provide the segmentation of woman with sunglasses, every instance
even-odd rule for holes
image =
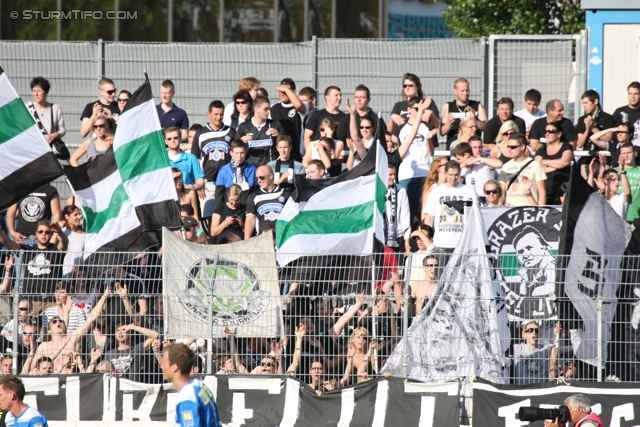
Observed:
[[[484,196],[487,202],[486,207],[491,207],[504,206],[504,199],[501,186],[498,181],[494,180],[488,180],[484,185]]]
[[[118,113],[113,114],[114,119],[117,125],[119,121],[119,117],[123,112],[132,95],[129,91],[125,90],[121,90],[116,100],[117,101],[117,105],[120,112]]]
[[[518,126],[514,121],[508,120],[502,124],[496,138],[496,145],[491,149],[489,158],[495,163],[489,165],[499,172],[499,171],[503,164],[512,159],[514,155],[508,148],[508,141],[510,136],[519,132]]]
[[[347,167],[349,171],[355,166],[360,163],[362,159],[358,153],[356,144],[363,146],[366,151],[368,151],[374,141],[375,131],[375,124],[368,116],[360,119],[359,130],[363,138],[355,138],[351,139],[347,138],[347,144],[349,148],[349,154],[347,160]],[[351,127],[354,128],[351,132],[355,131],[356,122],[352,115],[352,122]]]
[[[571,164],[574,160],[573,147],[567,142],[562,142],[562,127],[557,123],[548,123],[545,127],[545,137],[547,141],[536,153],[535,160],[539,162],[542,166],[547,178],[545,182],[546,191],[548,195],[555,195],[561,184],[569,180]]]
[[[240,124],[250,119],[253,111],[253,99],[250,92],[247,90],[241,90],[233,95],[233,112],[231,115],[231,120],[230,127],[237,131]]]
[[[92,126],[93,132],[90,138],[86,139],[72,155],[69,161],[71,165],[75,167],[79,166],[79,160],[83,155],[87,154],[87,161],[89,161],[98,155],[103,154],[112,145],[114,134],[113,132],[105,133],[109,128],[109,121],[104,115],[97,115],[93,120]]]
[[[395,127],[404,125],[407,121],[409,117],[409,108],[408,101],[413,97],[418,97],[422,100],[426,100],[426,107],[421,117],[421,122],[430,122],[433,128],[438,129],[440,125],[440,114],[437,106],[430,96],[425,96],[422,89],[422,85],[420,79],[417,75],[410,73],[405,73],[403,77],[402,91],[401,93],[402,101],[396,103],[392,109],[391,118],[387,124],[387,130],[392,134]]]

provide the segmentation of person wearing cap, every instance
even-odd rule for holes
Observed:
[[[182,221],[184,232],[184,236],[185,240],[195,243],[206,244],[207,242],[207,236],[203,231],[199,229],[198,223],[196,219],[192,217],[185,217]],[[183,236],[179,232],[175,234],[179,234],[181,238]]]
[[[538,321],[533,320],[522,322],[522,336],[524,343],[513,344],[513,359],[511,376],[515,385],[527,385],[542,382],[556,378],[558,374],[558,367],[557,360],[558,350],[556,345],[557,341],[552,345],[542,345],[539,338],[540,329]],[[554,328],[554,336],[558,339],[562,327],[558,321]]]

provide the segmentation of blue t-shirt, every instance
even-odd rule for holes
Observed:
[[[182,172],[183,183],[186,185],[191,185],[195,184],[195,180],[204,178],[204,173],[197,159],[194,155],[181,151],[180,155],[176,161],[173,161],[170,157],[170,166],[180,169]]]
[[[212,393],[208,387],[198,378],[193,378],[191,381],[183,386],[178,393],[176,409],[176,425],[183,427],[222,427],[219,411]]]
[[[166,129],[170,127],[177,127],[180,129],[189,129],[189,122],[188,117],[185,110],[178,107],[174,104],[172,108],[168,112],[164,112],[162,108],[161,104],[157,104],[156,107],[159,119],[162,129]]]
[[[29,406],[19,415],[15,417],[9,412],[7,412],[5,420],[5,425],[8,427],[48,427],[47,419],[37,410]]]

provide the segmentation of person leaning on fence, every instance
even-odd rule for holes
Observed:
[[[0,411],[7,412],[3,424],[9,427],[48,427],[47,418],[36,409],[27,405],[23,402],[26,392],[22,380],[15,376],[11,375],[5,375],[0,378]]]
[[[353,331],[347,346],[347,362],[345,367],[344,374],[339,382],[341,387],[345,387],[350,384],[354,384],[358,382],[358,376],[363,373],[363,367],[365,372],[374,366],[373,352],[369,350],[373,343],[366,328],[358,328]]]
[[[504,164],[498,179],[505,195],[505,204],[509,206],[528,206],[545,205],[548,197],[546,193],[545,181],[547,179],[541,164],[530,158],[526,140],[523,134],[514,134],[509,137],[507,144],[508,149],[514,158]]]
[[[540,327],[537,321],[532,320],[523,322],[521,336],[525,342],[513,344],[513,359],[511,375],[514,385],[528,385],[553,379],[558,376],[558,354],[557,341],[552,345],[542,345],[539,339]],[[557,339],[561,330],[560,322],[557,322],[554,329],[554,335]]]
[[[0,229],[0,242],[13,251],[24,250],[23,260],[24,272],[23,284],[21,296],[34,301],[34,312],[38,315],[51,305],[57,280],[62,277],[62,269],[64,254],[67,248],[68,240],[58,223],[42,220],[37,223],[36,235],[37,243],[33,245],[18,244],[11,239]],[[49,243],[54,232],[58,237],[58,243]]]

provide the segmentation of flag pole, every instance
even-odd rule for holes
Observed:
[[[144,81],[145,83],[149,81],[149,76],[148,78],[147,70],[145,69],[143,69]]]
[[[375,243],[376,237],[376,211],[377,207],[374,201],[373,208],[373,228],[372,251],[374,255],[372,258],[372,295],[373,299],[372,316],[372,328],[371,335],[375,343],[377,343],[377,319],[375,311],[376,301],[376,288],[375,290],[376,276]],[[380,143],[380,124],[381,114],[379,111],[376,129],[376,158],[375,179],[377,179],[379,158],[381,146]],[[374,367],[376,374],[378,371],[378,351],[377,346],[374,349]],[[376,190],[374,184],[374,195],[373,200],[376,201]],[[382,267],[384,267],[384,249],[383,251]],[[381,278],[382,281],[385,278]]]

